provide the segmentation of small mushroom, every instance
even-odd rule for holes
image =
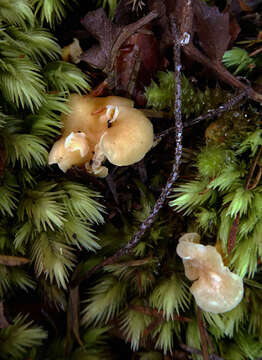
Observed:
[[[75,64],[78,64],[80,61],[80,56],[83,52],[82,47],[81,49],[80,44],[78,39],[74,38],[72,43],[71,43],[63,48],[62,47],[62,51],[61,56],[63,61],[71,62]]]
[[[194,281],[193,285],[191,286],[190,290],[193,295],[198,306],[205,311],[216,313],[223,313],[231,310],[239,304],[243,297],[243,280],[237,275],[231,272],[228,267],[225,267],[221,256],[217,251],[215,247],[208,245],[203,245],[194,242],[200,239],[199,235],[195,233],[184,234],[179,240],[179,243],[176,250],[178,255],[182,258],[185,270],[185,274],[189,280]]]
[[[83,132],[76,132],[78,133],[71,132],[68,136],[62,137],[57,141],[55,143],[50,152],[48,161],[49,165],[57,163],[60,169],[65,172],[74,165],[81,165],[83,162],[88,161],[89,155],[88,156],[89,148],[86,136]]]
[[[124,166],[133,164],[141,160],[153,145],[153,128],[151,122],[144,115],[141,111],[133,108],[133,101],[120,97],[112,96],[101,98],[88,96],[72,95],[70,101],[70,114],[62,116],[63,128],[62,137],[54,144],[49,155],[49,164],[57,163],[60,168],[65,172],[74,165],[80,166],[84,166],[88,172],[98,176],[103,177],[107,175],[107,168],[102,165],[106,158],[113,164],[119,166]]]

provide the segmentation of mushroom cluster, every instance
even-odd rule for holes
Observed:
[[[57,164],[65,172],[73,166],[84,166],[88,172],[97,176],[103,177],[107,176],[108,170],[102,163],[107,159],[111,163],[118,166],[125,166],[133,164],[141,160],[153,145],[153,127],[149,120],[142,112],[137,109],[133,108],[133,101],[125,98],[115,96],[103,97],[82,96],[76,94],[71,96],[70,101],[70,113],[62,117],[63,127],[62,137],[54,144],[49,154],[48,164]]]
[[[214,246],[209,245],[205,246],[198,243],[200,239],[199,235],[195,233],[188,233],[181,237],[177,246],[177,253],[183,260],[185,270],[185,274],[188,279],[194,282],[190,289],[198,306],[205,311],[216,313],[223,313],[231,310],[239,304],[243,297],[243,280],[237,275],[231,272],[228,268],[224,266],[222,258]]]

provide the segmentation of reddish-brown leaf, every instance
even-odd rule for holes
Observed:
[[[117,25],[111,22],[107,17],[102,7],[87,14],[82,21],[82,24],[85,28],[98,42],[83,53],[80,59],[86,62],[90,65],[105,71],[107,73],[112,71],[118,52],[121,47],[127,40],[127,39],[139,29],[157,17],[157,13],[152,12],[135,22],[124,26]]]
[[[116,91],[124,95],[129,95],[133,97],[138,105],[145,106],[144,87],[150,84],[152,77],[160,67],[160,61],[161,63],[159,44],[149,26],[145,26],[137,32],[129,37],[129,38],[120,49],[116,61],[115,67]]]
[[[114,24],[108,19],[103,8],[101,8],[94,11],[90,12],[85,16],[81,22],[85,28],[98,42],[82,54],[81,60],[86,62],[92,66],[98,68],[102,70],[105,69],[110,57],[112,48],[115,42],[121,31],[121,27]]]

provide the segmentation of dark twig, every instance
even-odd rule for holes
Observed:
[[[148,14],[134,23],[128,25],[123,28],[112,47],[108,67],[105,72],[110,73],[113,71],[114,66],[117,55],[120,48],[130,36],[143,26],[149,23],[158,16],[158,13],[157,13],[153,11]]]
[[[233,75],[218,61],[212,61],[198,49],[194,45],[192,40],[187,46],[183,47],[185,53],[194,60],[202,64],[211,70],[216,74],[217,78],[234,87],[240,89],[245,90],[249,98],[260,103],[262,102],[262,95],[254,91],[254,89],[247,85],[243,83],[239,80]]]
[[[254,183],[257,184],[258,182],[255,178],[255,182],[251,185],[250,184],[255,171],[255,169],[259,162],[260,157],[262,152],[262,146],[260,146],[256,156],[254,160],[250,169],[246,183],[245,188],[247,190],[252,189],[250,188],[254,189]]]
[[[246,92],[245,90],[240,92],[237,96],[230,98],[227,102],[215,109],[209,109],[207,113],[196,118],[192,120],[186,121],[184,123],[184,128],[190,127],[197,124],[198,123],[202,122],[204,120],[214,118],[219,116],[223,113],[232,109],[244,98],[246,97]],[[168,129],[163,131],[157,135],[155,137],[155,142],[159,142],[163,138],[171,133],[171,132],[175,131],[175,127],[172,127]],[[169,116],[165,113],[163,113],[167,117]],[[159,115],[162,115],[162,113],[159,113]],[[150,117],[150,113],[148,116]]]
[[[203,327],[206,339],[207,339],[207,343],[212,354],[216,353],[215,352],[213,344],[210,337],[209,336],[207,329],[204,323],[203,326]]]
[[[258,166],[258,170],[257,174],[254,179],[253,183],[250,185],[248,189],[251,190],[255,189],[255,188],[258,184],[260,181],[262,174],[262,167],[259,163]]]
[[[179,168],[182,156],[182,145],[183,127],[181,111],[181,62],[180,58],[181,52],[180,36],[179,36],[175,21],[174,16],[170,16],[171,31],[174,38],[174,45],[173,49],[175,69],[175,82],[176,86],[175,91],[175,98],[174,109],[176,142],[175,159],[172,172],[167,182],[147,219],[143,222],[138,230],[133,237],[124,247],[119,250],[112,256],[108,258],[93,268],[84,275],[76,280],[72,282],[72,286],[76,286],[82,281],[87,279],[97,271],[106,265],[114,263],[121,257],[129,253],[138,243],[146,231],[152,224],[159,211],[163,206],[167,197],[170,193],[173,185],[179,174]]]
[[[142,337],[144,338],[148,336],[150,334],[152,334],[153,330],[161,324],[164,320],[160,318],[155,318],[146,328],[143,332]]]
[[[199,350],[195,348],[188,346],[184,344],[181,343],[179,344],[180,348],[189,353],[198,355],[202,355],[202,352]],[[225,360],[217,355],[213,354],[211,355],[209,355],[208,358],[210,360]],[[262,360],[262,358],[260,359],[256,359],[258,360]]]
[[[208,345],[203,323],[202,316],[202,312],[200,308],[198,306],[197,311],[197,322],[200,335],[200,337],[202,352],[203,358],[204,360],[208,360],[209,358],[208,349]]]
[[[221,115],[225,112],[232,109],[235,106],[243,99],[247,96],[246,90],[242,90],[238,95],[231,98],[224,104],[215,109],[208,110],[208,113],[207,113],[196,118],[190,121],[184,123],[184,127],[189,127],[194,125],[204,120],[211,118],[217,117]]]
[[[181,24],[180,31],[181,37],[180,41],[182,46],[186,46],[189,44],[192,34],[192,29],[194,13],[192,7],[192,0],[188,0],[184,2],[184,5],[182,11],[182,20],[183,20]]]
[[[245,190],[252,190],[256,187],[259,182],[261,178],[262,172],[262,168],[260,164],[259,165],[259,160],[261,156],[262,150],[262,146],[260,146],[256,156],[252,164],[248,174],[245,186]],[[240,213],[238,213],[234,221],[230,230],[228,242],[228,246],[227,249],[229,255],[233,249],[234,249],[239,225],[240,217]],[[253,178],[257,165],[259,169],[256,176],[254,177],[252,185],[251,182]]]

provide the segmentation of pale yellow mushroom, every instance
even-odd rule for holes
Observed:
[[[63,61],[71,62],[77,64],[80,62],[80,56],[83,52],[82,48],[80,46],[79,40],[75,38],[74,38],[72,43],[62,48],[62,51],[61,56]]]
[[[107,159],[113,164],[118,166],[131,165],[141,160],[153,145],[153,128],[151,122],[144,115],[141,111],[133,108],[133,101],[121,97],[111,96],[103,98],[87,96],[73,95],[70,99],[70,114],[62,116],[63,128],[62,137],[55,143],[49,155],[49,164],[57,163],[62,170],[66,171],[74,165],[80,166],[84,166],[88,172],[98,176],[103,177],[107,175],[107,168],[101,164]]]
[[[215,247],[208,245],[207,246],[192,242],[196,240],[199,241],[199,234],[186,234],[181,237],[177,246],[177,253],[183,260],[185,270],[185,274],[189,280],[194,281],[193,285],[191,286],[190,290],[193,295],[198,306],[203,310],[214,313],[223,313],[231,310],[239,304],[243,297],[243,280],[237,275],[231,272],[228,267],[225,267],[221,256],[217,251]]]
[[[112,123],[112,127],[107,130],[101,141],[100,147],[108,160],[113,164],[120,166],[130,165],[139,161],[140,161],[152,146],[153,142],[153,131],[151,122],[147,119],[141,111],[130,107],[125,107],[119,106],[119,113],[115,123]]]
[[[89,148],[88,143],[86,139],[86,135],[82,132],[78,133],[71,132],[68,136],[64,136],[59,139],[53,146],[49,154],[48,162],[50,165],[57,163],[60,169],[65,172],[69,169],[74,165],[80,165],[88,161],[89,155]]]

